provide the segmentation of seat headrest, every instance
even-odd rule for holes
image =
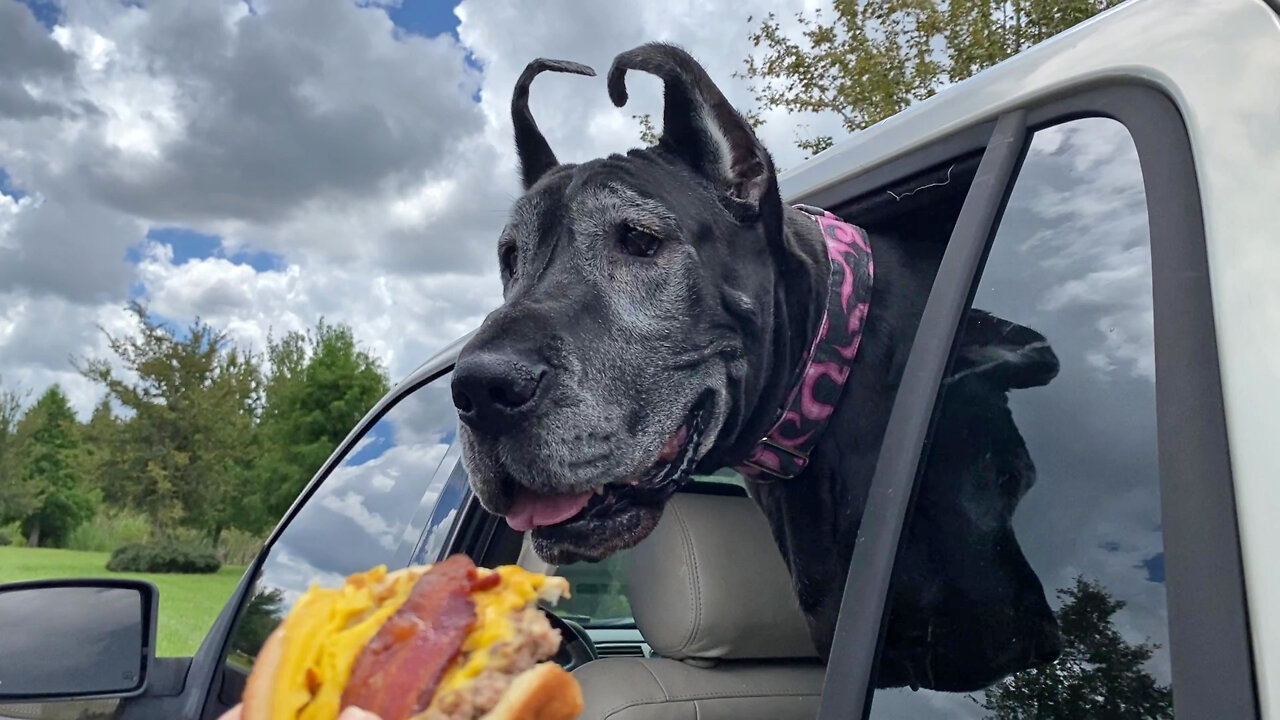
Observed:
[[[677,493],[669,502],[657,527],[633,549],[628,570],[630,604],[639,630],[656,654],[673,659],[791,659],[817,656],[795,596],[786,567],[762,512],[749,498]]]

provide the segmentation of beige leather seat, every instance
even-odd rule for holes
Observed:
[[[817,714],[824,675],[795,600],[785,566],[761,511],[746,497],[677,494],[670,502],[656,530],[633,550],[629,572],[630,600],[638,628],[658,658],[604,658],[587,663],[575,671],[587,704],[580,720],[647,720],[651,719],[730,720],[812,718]]]

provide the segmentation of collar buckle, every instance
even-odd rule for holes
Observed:
[[[776,479],[788,480],[793,478],[807,468],[809,459],[808,452],[796,450],[782,446],[766,436],[757,443],[757,447],[766,446],[776,451],[791,456],[792,462],[783,462],[783,469],[774,469],[759,464],[749,459],[744,460],[742,464],[764,474],[771,476]]]

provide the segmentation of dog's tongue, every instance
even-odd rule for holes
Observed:
[[[512,506],[505,516],[510,527],[517,532],[525,532],[534,528],[557,524],[572,517],[588,504],[592,494],[590,491],[577,494],[561,495],[544,495],[521,487]]]

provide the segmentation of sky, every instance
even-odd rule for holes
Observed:
[[[0,382],[36,393],[59,382],[85,418],[102,391],[75,371],[72,357],[110,357],[105,336],[134,330],[125,304],[138,299],[157,317],[180,328],[198,317],[227,332],[238,344],[261,350],[269,336],[312,327],[320,317],[352,325],[358,339],[384,361],[394,382],[481,321],[500,301],[495,244],[510,204],[519,194],[509,116],[511,87],[527,61],[542,56],[586,62],[600,77],[544,75],[533,86],[531,106],[560,159],[588,160],[639,145],[638,112],[659,113],[662,87],[653,77],[631,75],[631,104],[618,110],[607,99],[603,76],[615,54],[655,39],[681,43],[701,60],[734,104],[754,107],[747,81],[731,77],[751,50],[748,17],[772,10],[785,19],[817,0],[745,0],[714,4],[675,0],[607,3],[525,0],[450,3],[431,0],[232,0],[132,2],[113,0],[0,0]],[[798,132],[840,134],[835,117],[769,115],[761,136],[784,168],[805,157],[793,144]]]

